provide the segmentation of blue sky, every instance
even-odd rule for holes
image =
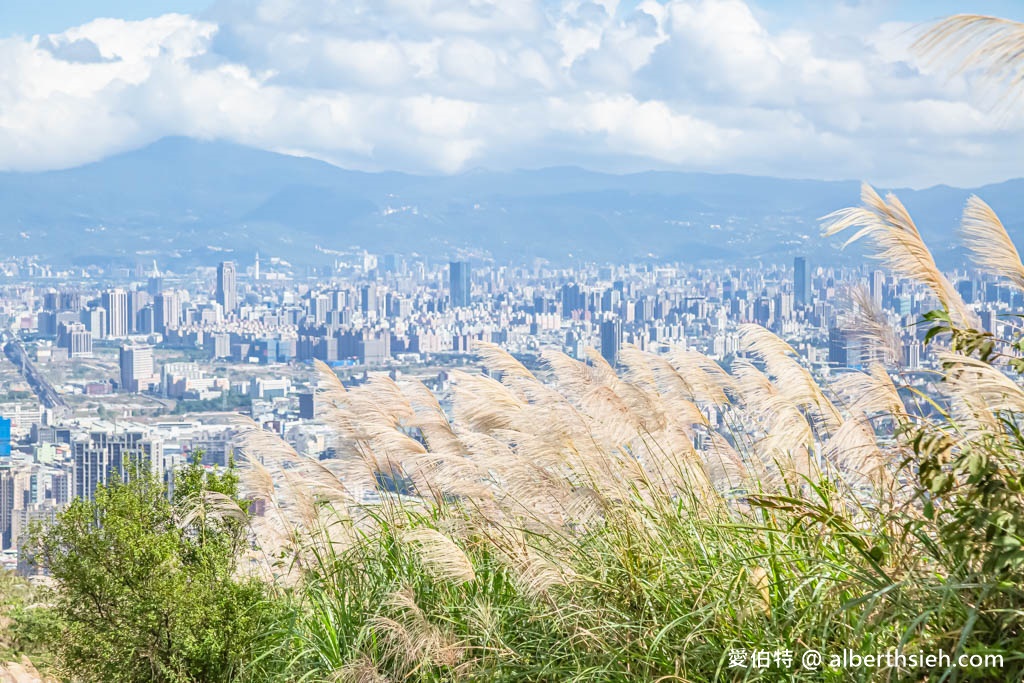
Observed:
[[[74,166],[175,135],[224,140],[281,152],[311,156],[349,168],[453,174],[474,167],[519,168],[569,164],[616,172],[669,169],[837,179],[864,179],[883,185],[976,185],[1024,175],[1019,150],[1024,149],[1024,112],[998,108],[973,73],[953,77],[948,67],[923,60],[909,48],[919,23],[966,9],[1024,21],[1024,3],[1019,0],[934,1],[850,0],[126,0],[58,0],[47,3],[2,2],[0,15],[0,170],[41,170]]]
[[[207,0],[179,0],[170,2],[165,0],[51,0],[47,2],[9,0],[0,3],[0,30],[6,35],[27,35],[58,32],[100,17],[114,17],[128,19],[142,19],[172,12],[196,14],[206,9],[211,3]]]
[[[167,13],[200,14],[213,4],[208,0],[52,0],[48,2],[0,2],[0,31],[3,35],[47,33],[57,32],[99,17],[114,17],[126,19],[141,19]],[[970,3],[957,0],[870,0],[866,2],[848,2],[844,4],[872,5],[877,18],[887,21],[922,21],[951,14],[966,12],[995,15],[1024,21],[1024,3],[1019,0],[974,0]],[[799,24],[806,20],[828,19],[833,10],[832,3],[819,0],[762,0],[756,4],[766,17],[772,17],[771,25]],[[631,0],[622,5],[637,5],[637,0]]]

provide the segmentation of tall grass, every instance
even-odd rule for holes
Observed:
[[[868,296],[852,296],[863,342],[880,362],[819,383],[790,346],[761,327],[743,327],[741,350],[727,372],[709,358],[682,349],[660,356],[626,348],[620,373],[594,354],[586,364],[549,351],[537,376],[494,345],[476,345],[490,378],[455,372],[452,422],[423,384],[379,378],[349,392],[322,366],[323,411],[343,442],[343,459],[321,463],[302,458],[284,444],[255,429],[249,436],[247,484],[268,506],[254,526],[262,547],[251,567],[269,577],[295,608],[278,626],[251,672],[257,680],[701,681],[706,680],[1020,680],[1024,667],[1024,436],[1023,343],[979,330],[978,317],[937,267],[909,213],[895,196],[882,197],[865,185],[862,204],[826,217],[826,235],[856,230],[850,240],[870,239],[880,259],[896,274],[927,286],[942,308],[926,316],[943,365],[925,389],[903,386],[898,335]],[[921,53],[985,69],[988,78],[1014,92],[1021,83],[1022,24],[965,14],[938,23],[914,45]],[[879,653],[896,646],[906,652],[1002,654],[1003,667],[964,669],[948,666],[805,670],[798,659],[802,651]],[[1024,289],[1024,264],[996,214],[976,196],[966,206],[963,223],[965,242],[977,265]],[[754,649],[794,653],[794,662],[736,667],[732,652]]]
[[[255,678],[291,680],[574,680],[809,680],[1002,679],[1022,672],[1020,521],[1020,418],[1024,413],[1024,392],[991,355],[979,356],[974,314],[936,267],[910,218],[893,197],[883,199],[865,187],[865,206],[829,217],[829,232],[856,228],[872,239],[891,268],[928,285],[945,307],[932,318],[946,331],[943,374],[910,406],[899,395],[900,374],[879,364],[819,384],[789,345],[760,326],[741,328],[741,352],[728,371],[698,353],[679,349],[662,357],[627,347],[618,373],[594,353],[588,364],[549,351],[537,376],[495,345],[476,345],[490,377],[453,371],[452,421],[422,383],[379,378],[347,391],[329,368],[321,367],[323,417],[338,430],[343,458],[313,462],[259,429],[249,433],[246,483],[252,495],[267,500],[266,515],[255,522],[262,549],[251,565],[274,580],[296,608],[256,664]],[[899,647],[907,652],[999,653],[1004,668],[802,670],[798,658],[803,651],[876,653]],[[795,653],[793,665],[735,666],[731,651],[757,649]],[[894,337],[881,323],[867,333],[884,346]],[[978,203],[972,200],[968,221],[977,235]]]

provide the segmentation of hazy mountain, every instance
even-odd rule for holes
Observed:
[[[0,233],[10,254],[41,254],[63,261],[107,261],[214,262],[228,250],[244,261],[256,250],[311,264],[332,258],[315,249],[343,250],[357,245],[377,252],[420,253],[446,258],[464,247],[489,252],[499,260],[545,257],[557,262],[581,257],[612,261],[652,256],[690,260],[743,259],[785,260],[798,251],[826,261],[841,258],[837,241],[819,238],[818,217],[858,201],[859,184],[715,174],[654,172],[615,176],[570,167],[508,172],[472,171],[450,177],[347,171],[319,161],[256,150],[232,144],[169,137],[150,146],[78,168],[53,172],[0,174]],[[953,257],[951,238],[965,199],[974,191],[993,205],[1013,234],[1024,234],[1024,179],[970,190],[941,186],[919,191],[897,190],[924,233],[947,261]]]

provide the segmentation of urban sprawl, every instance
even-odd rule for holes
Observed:
[[[154,263],[134,268],[60,268],[27,257],[0,261],[0,315],[4,320],[0,374],[0,536],[3,566],[28,570],[17,554],[33,522],[47,522],[75,497],[92,498],[97,486],[124,476],[131,463],[145,463],[173,487],[174,472],[196,452],[207,466],[225,466],[238,442],[240,415],[281,436],[302,455],[319,459],[344,457],[328,426],[317,419],[315,358],[331,365],[346,384],[365,382],[379,373],[421,380],[448,407],[449,369],[480,371],[472,353],[475,340],[500,344],[532,369],[542,371],[541,351],[551,349],[588,361],[591,348],[614,367],[625,344],[656,353],[689,347],[727,365],[738,351],[737,325],[763,324],[791,344],[815,376],[822,377],[864,367],[882,356],[911,383],[927,383],[935,360],[925,345],[921,315],[938,305],[922,287],[872,269],[818,267],[802,256],[790,263],[747,268],[700,268],[679,264],[580,265],[562,269],[541,261],[530,266],[499,265],[483,258],[439,262],[414,256],[340,253],[330,266],[301,269],[275,258],[176,272],[161,272]],[[998,335],[1016,319],[1000,315],[1023,307],[1019,294],[984,273],[956,272],[951,276],[964,300],[978,310],[983,328]],[[863,334],[865,315],[897,331],[889,349]]]

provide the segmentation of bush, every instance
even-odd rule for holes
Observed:
[[[197,460],[179,476],[172,505],[160,480],[140,467],[133,470],[128,480],[97,489],[94,501],[75,500],[50,528],[36,530],[37,556],[56,581],[51,610],[59,625],[59,637],[53,644],[60,669],[77,680],[132,683],[139,681],[174,682],[229,681],[237,678],[275,608],[264,583],[236,577],[237,559],[246,539],[245,512],[235,499],[234,471],[206,474]]]

